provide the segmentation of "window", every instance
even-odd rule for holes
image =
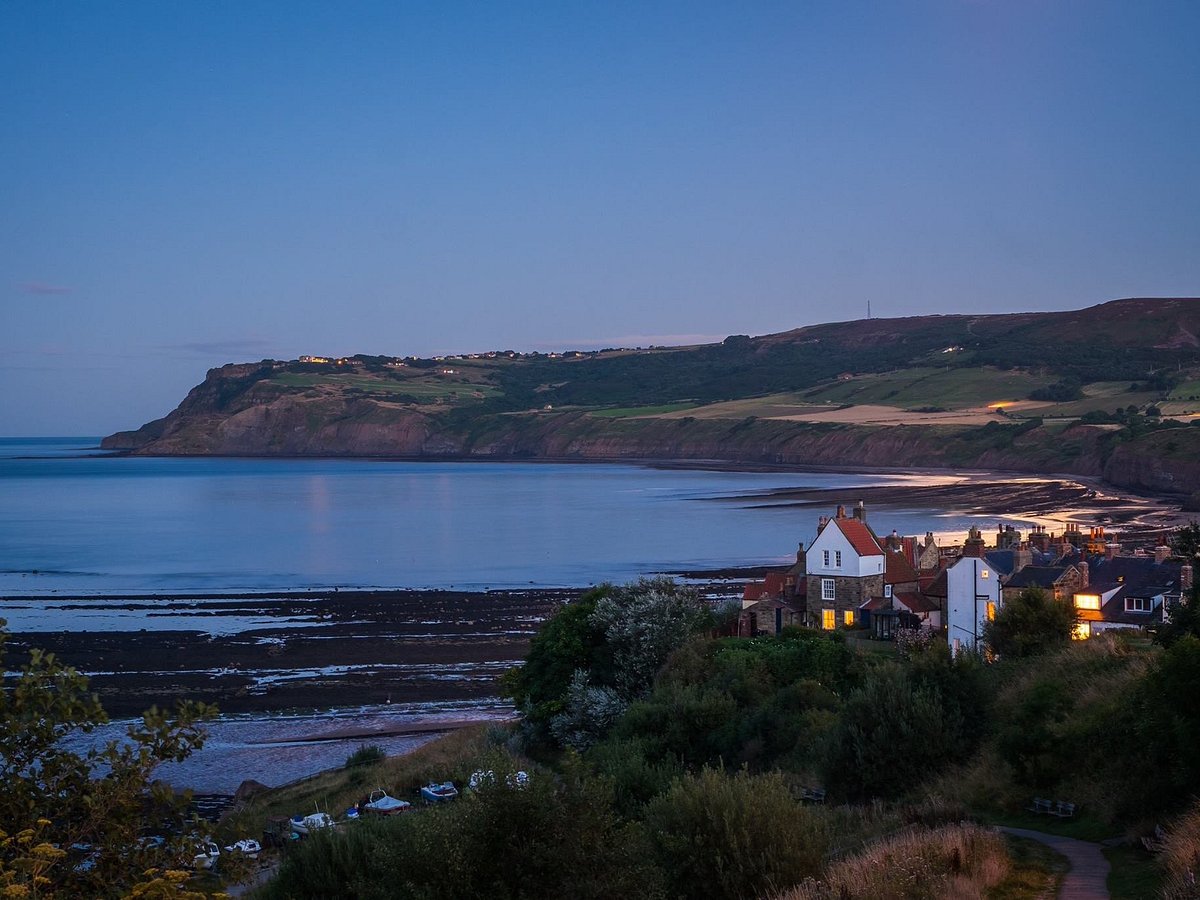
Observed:
[[[842,565],[842,555],[841,551],[835,551],[835,566],[839,569]]]
[[[830,565],[830,551],[826,550],[823,553],[823,564],[826,568]]]
[[[980,571],[980,575],[981,579],[985,580],[989,579],[989,569],[985,568]]]
[[[1129,612],[1150,612],[1152,607],[1152,602],[1150,597],[1127,597],[1125,600],[1125,610]]]
[[[884,598],[892,598],[892,584],[884,584]]]
[[[855,613],[851,610],[845,610],[843,616],[843,624],[847,627],[853,627],[855,620]]]
[[[831,609],[824,609],[822,612],[822,628],[826,630],[834,630],[836,626],[835,610]]]
[[[1091,622],[1079,622],[1075,624],[1072,635],[1075,640],[1087,640],[1091,635]]]
[[[1074,600],[1076,609],[1095,610],[1099,610],[1101,606],[1099,595],[1085,594],[1076,594]]]
[[[822,600],[831,601],[836,600],[835,589],[835,583],[833,579],[822,579],[821,584]]]
[[[986,605],[986,619],[990,622],[995,620],[996,612],[996,604],[989,600]]]

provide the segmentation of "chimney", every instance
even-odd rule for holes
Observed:
[[[1105,545],[1105,556],[1106,560],[1111,560],[1120,553],[1120,543],[1111,542]]]
[[[887,540],[888,544],[888,549],[894,551],[900,551],[902,548],[902,542],[897,530],[893,529]]]
[[[1160,565],[1171,555],[1171,551],[1170,547],[1160,544],[1154,548],[1154,556],[1156,564]]]
[[[1014,551],[1013,559],[1014,563],[1013,570],[1013,574],[1015,574],[1027,566],[1032,564],[1033,558],[1032,550],[1030,546],[1027,542],[1022,542]]]
[[[1078,569],[1081,575],[1081,587],[1086,589],[1089,585],[1089,564],[1083,559],[1077,566]]]
[[[861,499],[858,501],[854,511],[854,517],[866,524],[866,511],[865,502]]]
[[[968,557],[982,558],[985,548],[985,544],[980,531],[977,526],[972,526],[969,531],[968,537],[964,544],[961,556]]]
[[[1193,583],[1193,567],[1189,562],[1181,566],[1180,575],[1180,582],[1181,590],[1186,591],[1191,590]]]
[[[796,560],[797,564],[802,565],[806,562],[806,551],[803,542],[799,542],[798,549],[796,553]]]
[[[844,505],[838,505],[836,511],[836,518],[840,520],[846,518],[846,511]]]
[[[818,522],[818,535],[820,534],[829,522],[829,518],[826,516],[820,516]]]

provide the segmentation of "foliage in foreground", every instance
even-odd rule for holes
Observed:
[[[648,844],[639,825],[621,822],[612,811],[603,782],[584,777],[579,767],[568,764],[562,777],[536,773],[525,789],[512,786],[499,779],[453,805],[385,820],[359,821],[344,834],[321,834],[307,840],[286,858],[277,878],[259,896],[266,898],[327,897],[389,898],[540,897],[602,898],[607,897],[653,898],[663,895],[658,871],[646,863]],[[480,763],[498,772],[512,769],[513,761],[497,757]]]
[[[986,623],[983,636],[988,647],[1001,658],[1023,658],[1065,646],[1071,639],[1075,623],[1075,613],[1070,603],[1056,600],[1040,588],[1028,588],[1003,605],[993,621]]]
[[[933,829],[915,829],[882,839],[859,853],[834,864],[822,879],[809,881],[782,896],[779,900],[924,900],[931,897],[951,897],[970,900],[987,896],[987,891],[999,884],[1009,871],[1010,863],[1004,840],[998,833],[972,825],[948,825]]]
[[[111,741],[100,747],[77,751],[63,742],[71,735],[90,732],[108,720],[97,698],[87,690],[87,679],[49,654],[34,649],[18,676],[5,679],[0,701],[0,883],[6,897],[110,897],[130,892],[142,895],[177,896],[184,880],[172,872],[181,860],[191,861],[196,849],[181,833],[193,825],[185,820],[186,797],[177,797],[165,786],[151,783],[152,771],[161,761],[182,760],[204,743],[203,722],[215,714],[213,706],[182,702],[173,719],[155,708],[147,712],[140,723],[129,726],[125,741]],[[162,835],[169,832],[177,836],[162,843],[143,839],[149,834]],[[0,667],[7,634],[0,633]]]

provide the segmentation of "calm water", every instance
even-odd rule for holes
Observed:
[[[663,571],[786,561],[799,541],[811,541],[821,508],[767,508],[739,496],[779,488],[847,488],[846,502],[854,501],[853,485],[959,481],[962,477],[757,473],[657,469],[637,466],[476,463],[421,463],[350,460],[149,459],[94,456],[97,438],[0,440],[0,595],[95,594],[81,604],[52,598],[2,603],[0,613],[16,631],[194,629],[226,634],[277,626],[269,594],[215,616],[185,601],[145,609],[103,596],[131,592],[269,591],[313,587],[487,587],[578,586]],[[232,791],[244,777],[274,785],[340,764],[363,738],[303,741],[334,726],[390,730],[414,718],[505,716],[510,708],[495,699],[223,717],[212,725],[209,745],[179,766],[165,766],[159,775],[174,783],[214,791]],[[873,510],[870,520],[881,533],[963,532],[973,520],[970,515],[922,509]],[[371,738],[393,754],[429,740],[425,735]],[[116,723],[81,742],[120,736],[124,725]],[[298,615],[289,627],[317,628],[322,620]],[[283,668],[263,676],[278,678],[305,675]]]
[[[453,587],[577,586],[671,569],[782,561],[815,533],[816,509],[763,509],[735,499],[740,494],[783,487],[827,487],[941,480],[922,476],[755,473],[658,469],[638,466],[495,463],[93,457],[96,438],[70,439],[0,439],[0,595],[54,592],[105,593],[151,591],[264,590],[313,587]],[[965,531],[971,516],[916,509],[880,511],[871,518],[876,528],[911,533]]]

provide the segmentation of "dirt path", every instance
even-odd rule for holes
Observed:
[[[1070,870],[1065,876],[1058,894],[1059,900],[1107,900],[1110,896],[1106,883],[1110,868],[1108,860],[1104,857],[1098,844],[1021,828],[1001,827],[1002,832],[1042,843],[1067,858],[1070,864]]]

